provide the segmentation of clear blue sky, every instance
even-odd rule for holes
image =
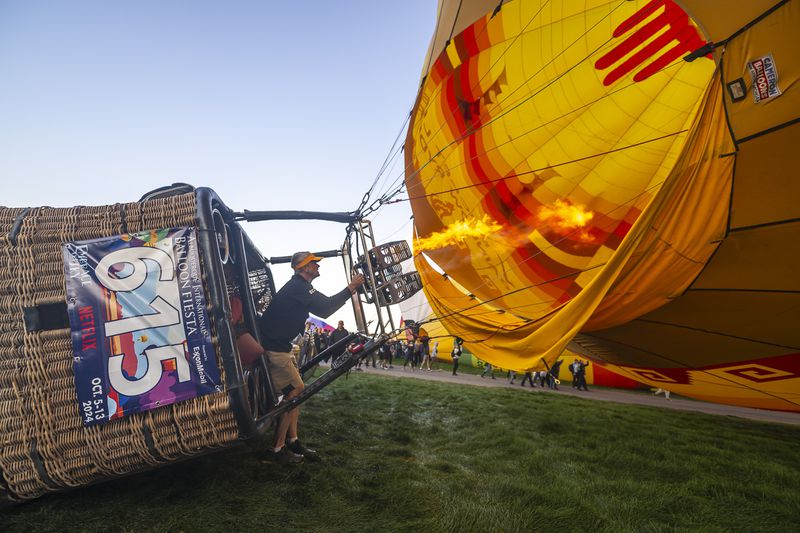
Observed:
[[[370,1],[140,1],[132,2],[3,0],[0,4],[0,161],[1,206],[92,205],[136,200],[148,190],[179,180],[213,188],[232,209],[348,211],[354,209],[372,182],[412,106],[428,44],[435,25],[436,0]],[[265,255],[287,255],[299,249],[326,250],[340,246],[345,227],[325,222],[263,222],[244,226]],[[406,203],[386,209],[374,220],[378,240],[410,239],[409,209]],[[345,284],[340,260],[322,262],[322,278],[315,283],[323,292],[333,293]],[[287,266],[274,269],[279,286],[290,276]],[[402,158],[389,176],[393,179],[402,173]],[[352,324],[349,311],[337,314]]]

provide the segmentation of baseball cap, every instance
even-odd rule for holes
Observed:
[[[320,261],[322,258],[314,255],[307,251],[301,251],[293,254],[291,261],[291,267],[296,270],[304,266],[313,261]]]

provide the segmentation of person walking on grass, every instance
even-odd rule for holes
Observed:
[[[377,355],[376,351],[371,351],[362,359],[364,363],[365,368],[369,368],[371,363],[372,368],[377,368]]]
[[[572,363],[568,365],[568,369],[572,376],[572,388],[577,388],[578,383],[577,382],[577,373],[579,369],[578,364],[578,359],[576,358]]]
[[[315,355],[315,349],[313,339],[314,330],[313,325],[310,321],[305,323],[305,330],[295,339],[299,338],[300,342],[297,344],[300,348],[299,357],[299,362],[301,366]]]
[[[318,292],[310,282],[319,276],[319,262],[322,258],[305,251],[295,253],[290,262],[295,274],[275,295],[258,323],[263,347],[269,363],[269,370],[275,389],[284,395],[284,402],[296,397],[304,390],[304,384],[298,370],[297,362],[292,352],[291,340],[302,331],[310,312],[324,319],[344,305],[364,282],[364,275],[356,275],[348,285],[338,293],[330,297]],[[295,463],[302,462],[305,456],[312,460],[318,458],[317,452],[303,445],[298,438],[298,426],[299,410],[297,407],[282,414],[278,419],[273,447],[265,451],[263,458],[268,461]]]
[[[341,319],[337,324],[337,328],[330,334],[329,342],[331,346],[348,336],[349,334],[348,330],[345,330],[344,323]],[[346,346],[342,346],[341,349],[337,349],[336,352],[331,354],[326,360],[334,361],[337,358],[346,350]]]
[[[524,387],[527,380],[530,384],[531,388],[535,388],[533,373],[530,371],[526,371],[524,374],[522,381],[520,385]]]
[[[412,371],[416,370],[415,369],[414,348],[414,341],[408,340],[405,346],[404,353],[405,359],[403,369],[405,371],[407,365],[411,364]]]
[[[563,362],[562,360],[557,360],[550,369],[548,373],[548,381],[550,388],[554,390],[558,390],[559,376],[560,372],[560,368]]]
[[[485,365],[484,369],[480,377],[483,378],[487,375],[487,372],[491,377],[492,379],[496,379],[493,373],[493,368],[491,364],[487,362]]]
[[[579,360],[578,366],[578,370],[576,374],[577,388],[579,390],[588,391],[586,379],[586,369],[589,365],[588,361],[584,362]]]
[[[393,359],[394,346],[389,343],[387,343],[382,346],[380,350],[381,362],[381,368],[385,370],[392,368],[391,364]]]
[[[431,364],[432,356],[429,345],[430,341],[430,337],[426,334],[420,336],[422,360],[420,364],[420,370],[422,370],[424,366],[429,371],[431,371]]]
[[[453,348],[451,352],[451,356],[453,361],[453,369],[452,374],[457,376],[457,372],[459,364],[459,360],[462,354],[462,350],[463,340],[459,337],[455,337],[454,344]]]
[[[317,328],[316,332],[316,336],[315,340],[317,348],[317,354],[319,354],[326,350],[328,345],[328,338],[325,330],[321,328]]]
[[[418,337],[413,343],[412,362],[412,371],[416,371],[417,367],[421,369],[422,355],[422,344]]]

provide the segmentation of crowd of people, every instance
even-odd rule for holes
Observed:
[[[433,371],[432,364],[438,361],[439,340],[432,341],[426,334],[421,335],[409,333],[410,339],[387,342],[376,352],[370,354],[358,362],[355,371],[362,371],[366,368],[380,368],[386,370],[394,368],[394,363],[402,360],[402,369],[413,371],[422,370]],[[339,321],[336,329],[327,330],[308,321],[304,332],[293,341],[300,349],[299,358],[300,366],[306,361],[348,335],[348,330],[344,328],[344,321]],[[505,373],[509,384],[514,385],[519,374],[523,374],[519,386],[540,387],[557,391],[560,384],[560,370],[564,360],[559,360],[546,370],[521,372],[509,370]],[[586,369],[589,365],[588,361],[576,359],[566,367],[572,376],[572,388],[582,391],[588,391],[586,376]],[[456,337],[453,341],[453,349],[450,354],[453,375],[458,375],[458,367],[463,348],[463,340]],[[494,366],[486,361],[479,377],[496,379]]]
[[[362,371],[366,368],[394,369],[394,363],[402,360],[402,368],[413,372],[419,370],[433,371],[433,364],[439,360],[439,340],[433,340],[425,333],[420,334],[409,327],[408,340],[396,340],[385,343],[379,350],[368,355],[357,364],[355,371]],[[299,348],[299,363],[302,364],[349,334],[342,321],[339,321],[336,329],[326,329],[308,321],[304,332],[293,341]],[[519,386],[540,387],[557,391],[560,384],[560,371],[564,360],[559,360],[546,370],[521,372],[510,370],[505,374],[509,384],[514,385],[519,374],[523,374]],[[576,359],[566,367],[572,376],[572,387],[580,391],[588,391],[586,372],[589,362]],[[453,375],[458,375],[459,361],[463,351],[463,340],[455,336],[453,340],[453,349],[450,354]],[[485,362],[480,377],[496,379],[495,369],[491,363]],[[330,361],[330,357],[325,360]]]
[[[411,335],[411,339],[390,341],[381,346],[379,350],[368,355],[357,363],[356,372],[369,367],[387,369],[394,368],[395,361],[402,361],[402,368],[414,371],[421,370],[432,371],[434,362],[438,361],[439,341],[432,341],[427,335]],[[309,320],[306,324],[304,332],[296,337],[293,342],[297,347],[298,362],[300,366],[340,340],[346,337],[349,333],[345,327],[343,321],[339,321],[336,329],[331,330],[320,326]],[[460,346],[454,360],[460,355]],[[332,357],[327,357],[324,361],[330,361]],[[334,359],[339,354],[332,354]]]
[[[335,329],[321,327],[310,321],[306,321],[305,330],[292,341],[294,345],[298,347],[298,363],[301,367],[309,360],[347,336],[349,332],[344,326],[344,322],[340,320]],[[343,352],[344,348],[342,350],[328,356],[325,361],[330,361],[332,355],[334,359]]]
[[[381,347],[377,353],[362,360],[356,366],[356,371],[361,371],[365,368],[393,369],[395,363],[399,365],[401,360],[403,371],[433,370],[432,364],[439,361],[439,340],[432,341],[426,336],[404,340],[396,340],[388,342]],[[509,370],[505,373],[509,384],[514,385],[518,376],[522,373],[522,379],[519,385],[523,387],[527,385],[533,388],[539,387],[559,391],[561,368],[564,360],[557,360],[548,370],[520,372]],[[576,359],[567,366],[572,376],[572,387],[582,391],[588,391],[586,372],[589,362]],[[463,352],[463,340],[457,337],[453,337],[453,348],[450,353],[450,361],[443,361],[452,365],[452,375],[458,375],[459,362]],[[485,362],[480,374],[480,378],[498,379],[495,375],[497,370],[491,363]]]
[[[548,388],[557,391],[560,384],[560,370],[564,360],[557,360],[553,365],[546,370],[536,371],[525,371],[520,384],[523,388],[527,383],[532,387]],[[572,377],[572,387],[579,390],[588,391],[586,380],[586,373],[585,369],[589,366],[589,362],[580,361],[579,359],[575,359],[568,367]],[[510,369],[506,376],[510,384],[514,384],[518,373]],[[481,376],[484,377],[487,373],[491,373],[494,379],[492,366],[487,363]]]
[[[362,366],[375,368],[390,369],[394,368],[394,362],[402,359],[404,369],[409,368],[413,371],[424,369],[428,371],[433,371],[432,363],[437,360],[439,342],[435,341],[431,350],[429,337],[425,336],[413,340],[401,341],[391,341],[384,344],[377,352],[367,356],[357,364],[356,371],[363,370]]]

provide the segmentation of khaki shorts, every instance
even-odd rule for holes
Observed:
[[[295,389],[299,389],[303,387],[303,382],[299,373],[296,360],[293,354],[288,352],[280,352],[266,351],[265,353],[269,362],[269,369],[273,384],[277,392],[283,392],[289,385],[293,385]]]

